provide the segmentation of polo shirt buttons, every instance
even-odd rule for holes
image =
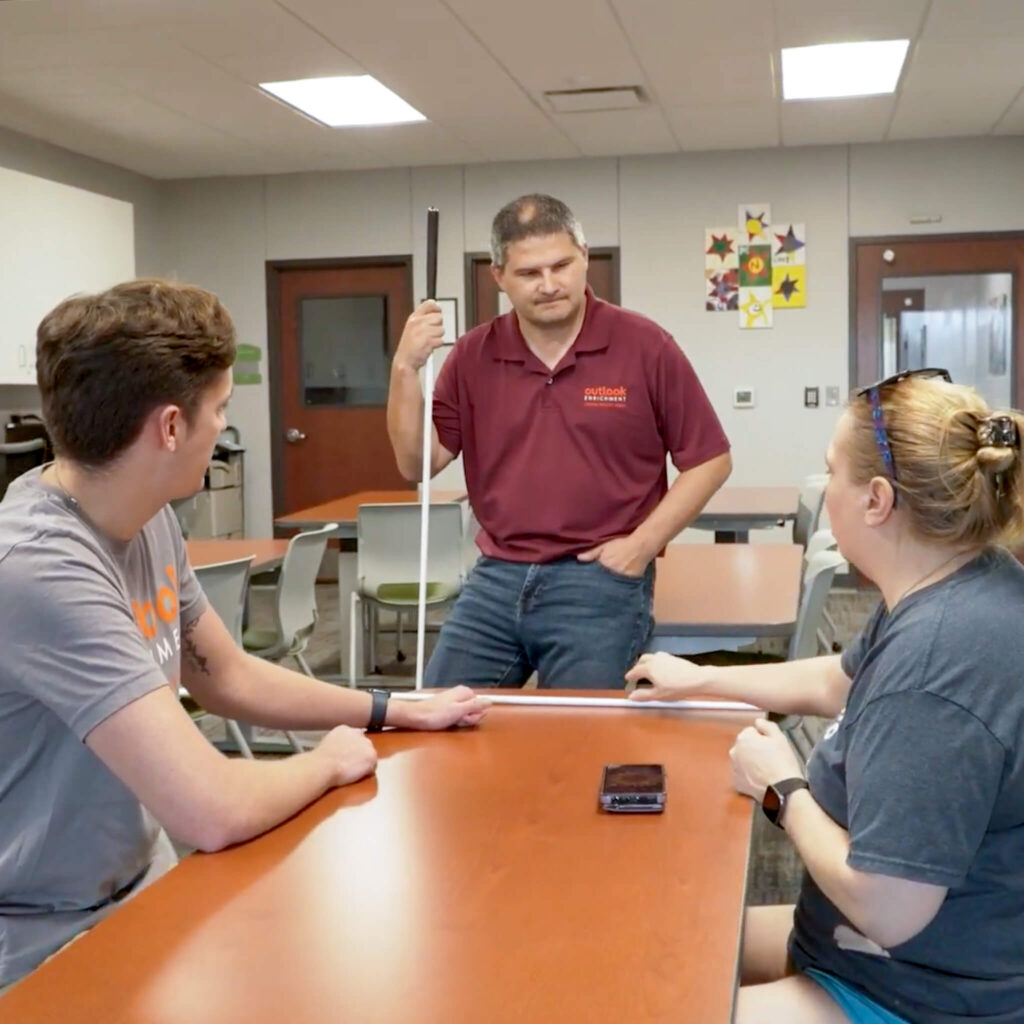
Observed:
[[[547,380],[547,384],[549,385],[553,384],[553,377],[549,377]]]

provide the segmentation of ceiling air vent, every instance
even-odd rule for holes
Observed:
[[[585,112],[632,109],[640,107],[646,103],[646,98],[642,89],[638,86],[628,86],[549,91],[543,94],[552,111],[563,114]]]

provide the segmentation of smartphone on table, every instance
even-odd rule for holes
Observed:
[[[664,809],[666,798],[665,770],[663,764],[610,764],[604,766],[599,794],[599,803],[602,810],[621,813],[661,813]]]

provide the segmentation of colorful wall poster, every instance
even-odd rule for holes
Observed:
[[[772,266],[772,298],[774,308],[804,308],[806,304],[806,266]]]
[[[770,286],[772,281],[771,268],[771,247],[767,245],[745,245],[741,244],[739,248],[739,283],[741,287],[765,287]]]
[[[738,309],[739,292],[738,271],[734,269],[705,270],[706,292],[706,300],[705,307],[706,311],[723,312]]]
[[[741,236],[740,240],[742,244],[753,245],[770,245],[774,240],[771,234],[771,206],[767,203],[745,203],[738,206],[738,225]]]
[[[739,326],[743,329],[756,329],[771,328],[773,324],[773,312],[772,291],[771,287],[740,287],[738,310]]]
[[[773,266],[783,266],[804,265],[806,261],[806,234],[804,224],[791,223],[777,226],[772,232],[774,243],[772,247],[772,260]]]
[[[738,233],[736,227],[725,226],[705,228],[705,270],[737,269],[738,264]]]

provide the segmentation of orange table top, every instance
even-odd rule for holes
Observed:
[[[728,520],[757,522],[778,519],[795,519],[799,501],[799,488],[794,486],[774,487],[735,487],[725,486],[714,494],[696,520],[697,525],[703,520],[723,521]]]
[[[750,544],[684,544],[669,545],[664,557],[657,561],[654,600],[655,635],[788,635],[793,631],[799,607],[803,549],[800,545]]]
[[[592,1024],[680,1020],[727,1022],[732,1015],[753,803],[732,791],[727,750],[752,716],[744,713],[495,706],[481,728],[437,734],[387,732],[374,739],[381,756],[376,777],[333,792],[264,837],[215,855],[194,855],[0,998],[0,1019],[21,1024],[158,1024],[321,1024],[325,1021],[429,1024],[582,1021]],[[597,810],[602,765],[612,762],[662,762],[666,768],[668,804],[662,815],[611,815]]]
[[[195,568],[252,556],[251,572],[256,572],[276,567],[282,562],[288,545],[288,539],[236,539],[205,539],[189,540],[186,545],[190,563]]]
[[[396,491],[364,491],[345,496],[276,518],[274,524],[284,527],[311,527],[333,522],[352,525],[357,521],[359,505],[366,504],[399,503],[419,502],[419,496],[416,490]],[[435,503],[446,503],[460,500],[465,496],[463,491],[446,491],[431,492],[431,500]]]

